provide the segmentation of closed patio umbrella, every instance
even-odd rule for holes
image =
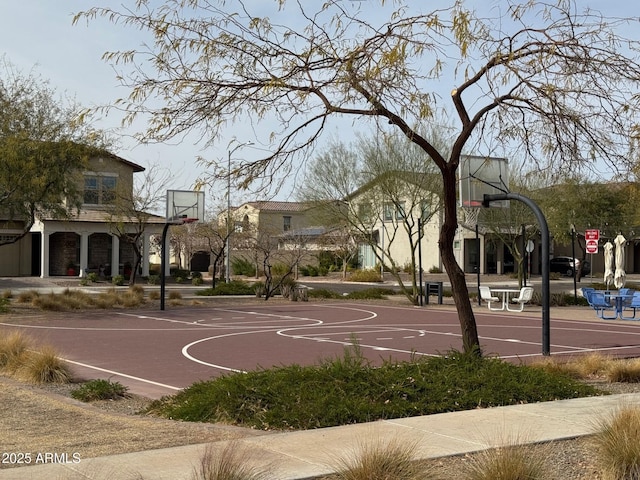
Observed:
[[[626,279],[626,274],[624,269],[625,259],[625,247],[626,241],[625,237],[619,234],[614,240],[614,243],[616,247],[615,252],[615,262],[614,285],[619,289],[625,286]]]
[[[604,281],[607,291],[614,280],[614,264],[613,245],[611,242],[607,242],[604,246]]]

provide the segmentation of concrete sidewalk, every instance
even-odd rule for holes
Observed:
[[[417,444],[416,460],[441,457],[483,450],[516,439],[530,443],[572,438],[593,433],[598,422],[612,414],[618,407],[640,404],[640,394],[624,394],[474,410],[374,422],[370,423],[252,437],[235,441],[237,448],[245,448],[250,454],[251,462],[261,469],[269,470],[269,478],[276,480],[311,479],[331,473],[336,460],[357,451],[358,447],[368,441],[396,439],[404,442]],[[190,478],[207,445],[194,445],[88,459],[82,459],[77,463],[38,465],[0,470],[0,479],[5,480],[86,478],[177,480]],[[222,451],[229,443],[219,442],[210,445],[214,452]]]

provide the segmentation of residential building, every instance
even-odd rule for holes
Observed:
[[[82,206],[79,211],[68,218],[39,217],[26,236],[14,243],[0,246],[0,276],[37,276],[44,277],[64,275],[84,276],[91,271],[108,275],[125,274],[127,267],[134,263],[132,246],[121,241],[113,231],[109,209],[115,200],[117,191],[133,191],[133,174],[145,171],[144,167],[107,152],[90,159],[80,179],[83,192]],[[146,219],[142,241],[144,252],[149,252],[150,236],[161,234],[165,218],[150,214]],[[0,235],[7,237],[22,232],[20,218],[11,222],[5,221],[0,223]],[[136,219],[118,219],[126,231],[135,231]],[[143,255],[141,275],[149,275],[149,255]]]

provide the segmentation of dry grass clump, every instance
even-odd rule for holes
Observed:
[[[607,378],[612,365],[618,362],[609,356],[595,352],[585,355],[572,357],[568,359],[560,357],[549,357],[532,363],[530,366],[542,369],[550,373],[561,373],[577,379],[585,379],[601,377]]]
[[[29,291],[24,291],[19,293],[17,299],[15,300],[19,303],[32,303],[34,299],[40,296],[39,292],[35,290],[31,290]]]
[[[38,384],[47,383],[69,383],[72,378],[71,371],[69,367],[58,355],[56,350],[51,346],[41,346],[38,351],[29,351],[22,355],[20,364],[16,370],[14,376],[25,381]]]
[[[636,358],[632,359],[628,359],[611,362],[607,374],[608,380],[612,382],[618,382],[635,383],[640,382],[640,359]]]
[[[173,290],[175,291],[170,291],[168,295],[168,298],[172,300],[177,300],[182,299],[182,294],[178,291],[177,291]]]
[[[242,448],[235,442],[229,442],[221,452],[217,453],[211,445],[207,447],[200,460],[199,464],[194,470],[191,479],[194,480],[265,480],[270,477],[269,473],[269,469],[263,470],[250,465],[251,453],[247,448]]]
[[[96,294],[87,293],[81,290],[71,289],[67,289],[58,294],[51,293],[46,295],[41,295],[36,292],[25,292],[21,293],[17,301],[20,303],[30,303],[34,306],[43,310],[52,311],[62,311],[88,309],[109,309],[119,307],[133,308],[145,304],[145,290],[140,286],[135,285],[124,291],[113,288],[107,291]]]
[[[640,406],[624,406],[609,417],[602,420],[598,426],[599,428],[593,439],[595,450],[601,470],[603,480],[640,480]]]
[[[11,373],[15,371],[19,363],[19,359],[23,356],[28,349],[32,347],[32,342],[30,338],[20,331],[13,331],[9,333],[3,332],[0,336],[0,371]]]
[[[358,450],[348,457],[341,457],[336,460],[338,473],[331,477],[340,480],[406,480],[429,479],[433,477],[416,463],[413,459],[418,444],[404,442],[396,438],[386,441],[380,439],[368,441],[360,444]]]
[[[6,299],[10,299],[13,298],[13,294],[11,290],[4,290],[2,293],[2,298]]]
[[[54,348],[47,345],[37,347],[31,338],[19,331],[14,331],[0,335],[0,373],[15,377],[21,380],[33,383],[68,383],[72,378],[70,368],[58,355]]]
[[[160,294],[158,291],[154,290],[149,293],[148,298],[151,300],[159,300],[160,298]]]
[[[506,445],[486,450],[473,457],[463,478],[470,480],[546,480],[552,477],[546,462],[549,445],[521,444],[516,439]]]

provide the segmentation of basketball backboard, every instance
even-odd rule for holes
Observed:
[[[166,198],[166,219],[168,223],[181,223],[197,221],[204,222],[204,192],[196,191],[172,190],[168,190]]]
[[[485,193],[491,195],[505,193],[509,192],[509,182],[508,163],[507,159],[494,157],[462,155],[459,168],[459,192],[460,206],[467,208],[481,208]],[[509,200],[491,202],[491,207],[509,207]]]

